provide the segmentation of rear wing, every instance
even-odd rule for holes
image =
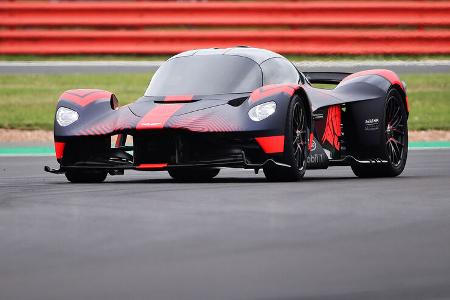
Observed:
[[[309,82],[313,84],[338,84],[346,77],[352,74],[353,73],[339,72],[302,72]]]

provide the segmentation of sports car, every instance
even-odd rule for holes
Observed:
[[[262,169],[268,181],[297,181],[303,177],[307,169],[325,169],[332,166],[350,166],[356,176],[363,177],[391,177],[401,174],[406,164],[408,147],[407,121],[409,112],[405,83],[393,72],[388,70],[368,70],[355,73],[329,72],[301,72],[285,57],[268,50],[240,46],[231,48],[215,48],[186,51],[172,57],[162,64],[152,78],[143,96],[131,104],[120,106],[117,98],[112,92],[94,89],[75,89],[64,92],[57,103],[54,126],[55,152],[60,169],[44,168],[48,172],[64,174],[70,182],[103,182],[108,175],[119,175],[130,169],[144,171],[167,171],[174,179],[182,181],[197,180],[205,181],[217,176],[222,167],[252,169],[257,173]]]

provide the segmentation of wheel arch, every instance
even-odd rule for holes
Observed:
[[[407,118],[408,116],[409,118],[409,113],[410,111],[408,99],[407,95],[404,89],[399,85],[401,84],[395,83],[393,84],[392,84],[391,88],[397,90],[401,96],[402,97],[402,101],[406,109]]]
[[[115,113],[119,111],[119,102],[114,93],[108,91],[96,89],[74,89],[63,92],[59,98],[56,106],[54,120],[54,131],[55,139],[62,137],[82,135],[101,135],[111,133],[107,130],[110,126],[112,129],[118,115]],[[78,119],[67,126],[62,126],[58,124],[56,117],[59,108],[64,107],[74,111],[78,114]]]
[[[341,86],[350,80],[359,78],[361,81],[363,77],[372,76],[378,76],[384,78],[389,84],[386,90],[386,87],[383,88],[384,84],[377,84],[378,87],[385,90],[387,94],[391,88],[395,89],[400,93],[401,97],[406,109],[407,115],[408,117],[409,113],[409,106],[407,94],[406,89],[406,83],[400,80],[400,77],[394,72],[390,70],[384,69],[372,69],[370,70],[362,71],[354,73],[346,77],[339,83],[338,87]]]
[[[311,103],[309,98],[303,87],[299,86],[299,87],[294,93],[294,95],[298,95],[304,102],[305,100],[305,107],[307,112],[309,129],[312,131],[313,130],[312,113]],[[292,97],[291,100],[292,102]]]

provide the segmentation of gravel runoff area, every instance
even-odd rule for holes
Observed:
[[[44,130],[29,130],[7,129],[0,129],[0,143],[18,143],[27,142],[25,143],[35,142],[44,143],[53,141],[53,132]],[[409,131],[409,141],[450,141],[450,131],[438,130],[429,130],[425,131]]]

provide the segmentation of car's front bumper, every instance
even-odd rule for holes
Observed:
[[[281,159],[284,147],[284,136],[254,136],[254,133],[195,133],[177,130],[162,130],[133,132],[132,145],[126,143],[125,134],[119,134],[120,142],[111,147],[111,136],[78,137],[66,138],[61,149],[57,155],[60,166],[59,170],[47,168],[47,172],[60,173],[70,169],[99,169],[108,170],[111,174],[120,173],[127,169],[150,171],[178,168],[199,167],[205,168],[228,167],[252,169],[260,169],[266,164],[278,164],[283,165]]]

